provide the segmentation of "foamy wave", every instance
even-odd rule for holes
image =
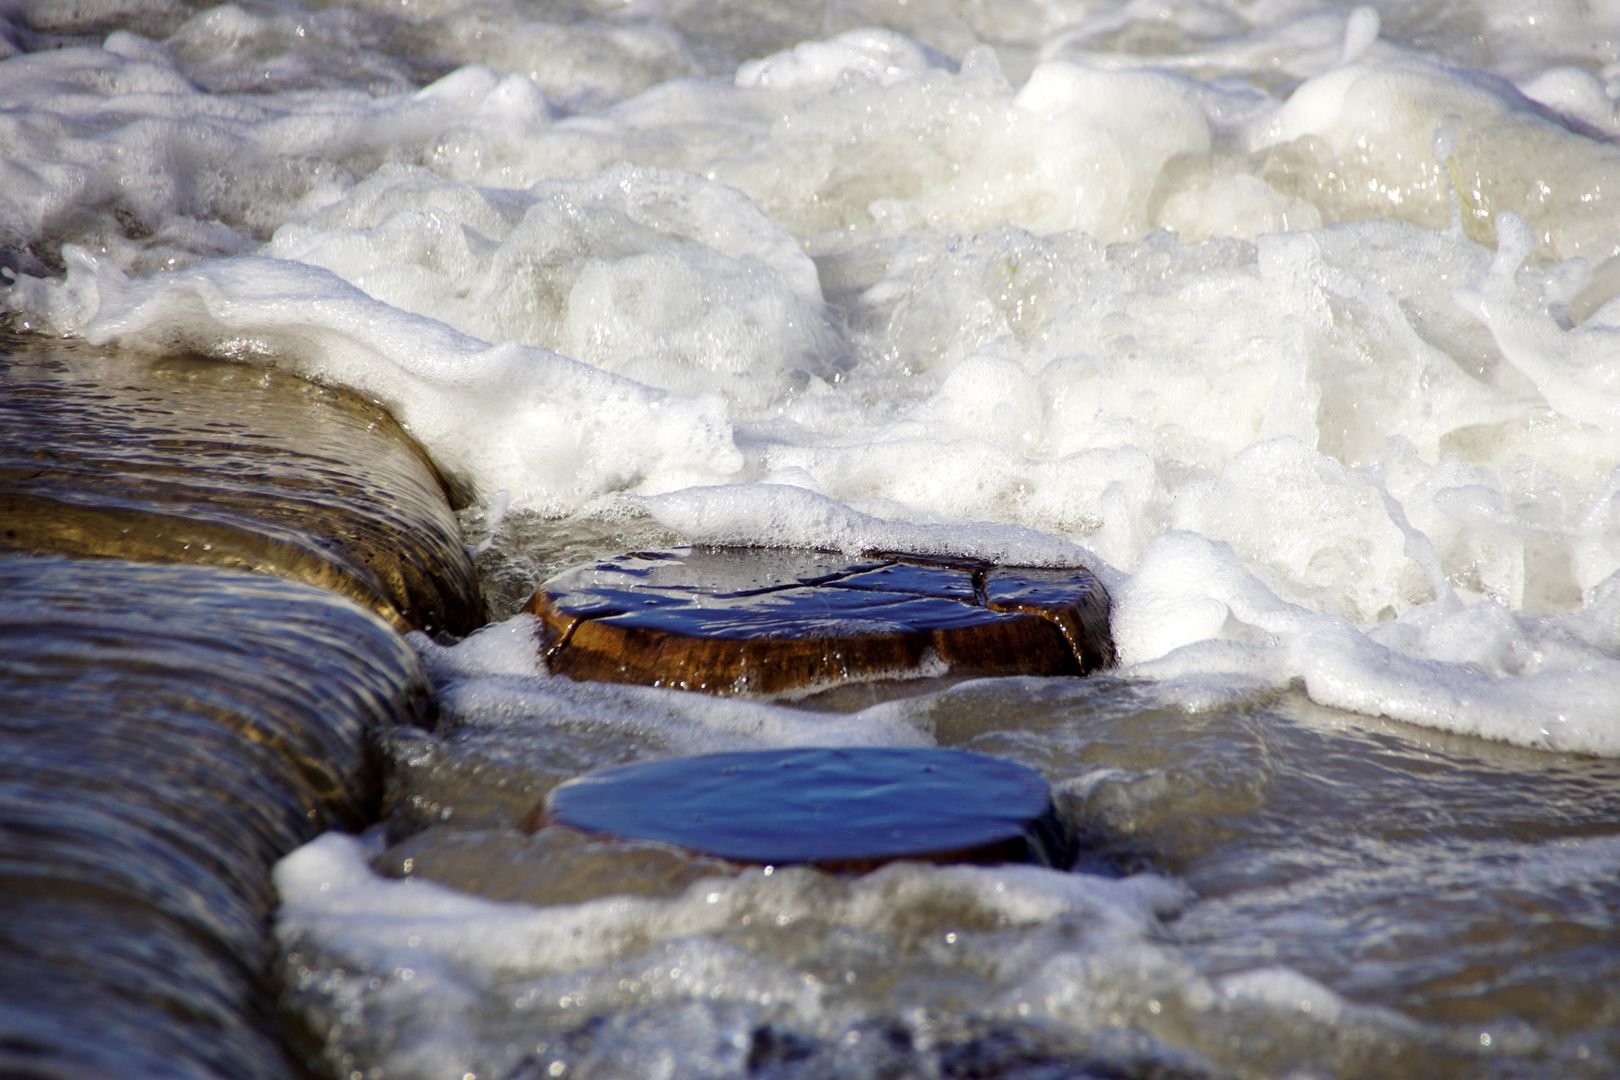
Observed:
[[[1149,29],[1124,10],[1055,23],[1031,11],[997,20],[997,45],[943,49],[917,27],[826,34],[814,13],[790,12],[758,62],[692,44],[735,39],[658,5],[565,27],[448,4],[400,14],[445,74],[417,90],[405,57],[345,60],[343,43],[376,28],[359,9],[298,19],[231,11],[174,16],[158,41],[121,30],[101,44],[13,55],[0,68],[10,184],[0,186],[0,242],[10,323],[144,349],[188,349],[295,369],[382,400],[475,498],[545,515],[645,513],[696,540],[968,553],[1025,562],[1088,561],[1118,593],[1118,635],[1142,676],[1183,665],[1305,684],[1323,702],[1531,745],[1615,753],[1595,703],[1620,648],[1573,628],[1600,619],[1620,564],[1620,211],[1607,184],[1619,164],[1608,83],[1568,72],[1561,42],[1592,38],[1606,15],[1566,11],[1535,32],[1482,11],[1477,30],[1494,68],[1474,70],[1402,47],[1370,10],[1308,5],[1259,21],[1237,11]],[[228,58],[264,60],[261,93],[229,83]],[[562,47],[564,67],[531,72],[521,41]],[[1131,54],[1117,34],[1170,35],[1153,56]],[[1478,649],[1452,655],[1434,643],[1478,632]]]

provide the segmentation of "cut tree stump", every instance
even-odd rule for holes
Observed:
[[[1108,627],[1109,597],[1086,568],[1034,568],[886,553],[857,557],[806,550],[694,547],[627,554],[564,572],[543,584],[526,609],[540,617],[543,654],[551,671],[577,679],[645,684],[720,694],[775,694],[822,689],[851,681],[931,675],[1082,675],[1113,664],[1114,650]]]
[[[834,871],[864,872],[894,860],[987,864],[1014,862],[1063,867],[1071,860],[1070,842],[1055,813],[1049,787],[1040,774],[1017,763],[965,751],[930,748],[797,748],[712,754],[635,763],[598,770],[554,788],[530,826],[563,825],[589,833],[662,843],[736,863],[762,865],[807,864]]]

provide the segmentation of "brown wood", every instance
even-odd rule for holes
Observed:
[[[721,694],[780,694],[866,679],[948,673],[958,675],[1016,674],[1082,675],[1114,663],[1106,591],[1086,569],[1005,567],[981,562],[881,553],[856,558],[814,551],[701,547],[629,554],[570,570],[544,583],[527,608],[540,618],[544,656],[552,672],[578,679],[644,684]]]
[[[291,375],[196,357],[143,357],[72,343],[0,338],[0,550],[218,566],[303,581],[341,594],[379,613],[399,631],[468,633],[486,621],[483,599],[441,478],[416,444],[382,409],[348,392],[314,385]]]

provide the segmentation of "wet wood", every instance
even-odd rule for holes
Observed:
[[[805,864],[841,872],[864,872],[895,860],[987,864],[1017,862],[1066,867],[1071,860],[1070,845],[1055,813],[1048,785],[1039,773],[1007,760],[957,750],[902,748],[800,748],[713,754],[642,762],[600,770],[555,787],[529,827],[560,825],[596,834],[661,843],[736,863],[775,866]]]
[[[551,671],[578,679],[637,683],[722,694],[777,694],[818,689],[854,680],[930,675],[1082,675],[1114,663],[1108,627],[1109,597],[1086,568],[1027,568],[890,553],[861,557],[802,550],[695,547],[629,554],[577,568],[545,582],[527,608],[541,620],[542,649]]]
[[[440,478],[421,450],[382,409],[351,394],[264,369],[192,357],[145,358],[74,344],[0,337],[0,550],[223,566],[299,580],[343,594],[380,614],[397,628],[467,633],[485,618],[476,578]]]
[[[270,972],[278,954],[268,925],[277,900],[269,870],[276,859],[328,828],[359,829],[375,820],[383,791],[374,740],[378,725],[424,721],[429,689],[411,646],[376,615],[346,599],[301,583],[214,567],[0,553],[0,830],[0,1076],[282,1077],[303,1074],[284,1038]]]
[[[377,818],[382,785],[375,741],[381,728],[428,719],[428,689],[416,655],[399,630],[468,631],[483,622],[483,602],[441,479],[411,438],[380,408],[353,395],[266,370],[189,357],[142,358],[84,345],[0,335],[0,818],[0,1075],[291,1077],[307,1070],[278,1010],[270,920],[276,898],[270,875],[274,861],[326,828],[360,829]]]

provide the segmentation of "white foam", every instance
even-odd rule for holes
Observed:
[[[553,728],[572,728],[609,735],[654,752],[688,754],[798,746],[923,746],[932,741],[902,718],[818,713],[744,699],[720,699],[679,691],[640,687],[584,684],[558,678],[485,676],[457,680],[439,690],[440,708],[460,726],[499,727],[504,745],[517,755],[530,750],[543,758]]]
[[[1410,1035],[1419,1030],[1419,1026],[1394,1010],[1354,1005],[1316,981],[1290,969],[1273,967],[1243,971],[1221,977],[1215,984],[1218,994],[1228,1002],[1240,1006],[1256,1006],[1272,1010],[1295,1011],[1324,1026],[1345,1025],[1352,1014],[1359,1013],[1394,1031]]]
[[[1303,83],[1270,120],[1251,131],[1251,145],[1284,156],[1299,181],[1317,186],[1314,198],[1335,219],[1393,216],[1442,228],[1450,217],[1453,198],[1460,200],[1465,228],[1478,239],[1492,238],[1494,216],[1507,211],[1532,221],[1537,241],[1551,257],[1606,259],[1615,253],[1613,234],[1617,210],[1605,182],[1620,164],[1620,148],[1573,133],[1540,113],[1508,83],[1479,71],[1454,68],[1412,55],[1386,55],[1337,67]],[[1451,154],[1437,161],[1432,153],[1432,137],[1442,129],[1449,129]]]
[[[448,647],[417,633],[411,639],[436,687],[442,715],[458,730],[500,728],[504,747],[520,756],[531,748],[542,758],[555,727],[587,730],[622,737],[651,752],[700,753],[796,746],[927,746],[933,741],[904,716],[873,712],[862,715],[827,714],[741,698],[719,698],[659,688],[581,683],[548,676],[541,655],[536,617],[523,613],[491,625]]]
[[[855,553],[874,550],[971,557],[1019,565],[1094,565],[1101,574],[1110,569],[1083,547],[1021,527],[988,523],[906,523],[859,512],[834,499],[792,485],[733,485],[693,488],[657,496],[624,498],[625,504],[642,509],[669,528],[698,543],[830,548]]]
[[[1056,939],[1041,928],[1059,928],[1064,953],[1106,953],[1142,943],[1187,896],[1166,879],[1144,876],[1112,880],[1027,867],[931,867],[900,863],[863,876],[841,878],[798,867],[703,879],[671,900],[613,896],[583,903],[542,907],[488,901],[420,880],[387,880],[370,871],[366,846],[355,838],[330,833],[293,852],[276,866],[277,934],[289,948],[318,953],[326,965],[374,974],[367,994],[387,998],[393,1017],[412,1016],[431,1005],[439,1024],[412,1029],[406,1052],[466,1061],[468,1039],[492,1004],[504,1015],[515,998],[536,1024],[567,1019],[571,1012],[629,1011],[655,1001],[730,1002],[785,1019],[800,1030],[832,1033],[851,1018],[840,987],[817,975],[827,932],[835,930],[844,943],[910,941],[909,949],[929,948],[936,924],[958,961],[1015,984],[1026,972],[1006,951],[1008,928],[1022,928],[1051,946]],[[748,945],[752,925],[769,933],[762,946]]]
[[[793,11],[752,38],[697,11],[649,3],[554,24],[514,6],[444,3],[176,13],[87,46],[27,53],[0,62],[1,228],[8,319],[36,330],[155,350],[196,349],[349,385],[387,405],[474,496],[524,513],[646,514],[694,540],[949,552],[1036,563],[1091,562],[1117,594],[1116,633],[1138,676],[1306,683],[1317,700],[1526,744],[1612,752],[1595,703],[1620,647],[1598,632],[1620,563],[1620,226],[1610,188],[1620,150],[1602,137],[1619,67],[1596,52],[1613,5],[1561,10],[1533,28],[1473,7],[1478,34],[1443,56],[1402,43],[1402,21],[1304,0],[1249,10],[1180,4],[1168,24],[1133,7],[1066,16],[1038,5],[858,30]],[[86,1],[71,18],[117,23],[119,4]],[[421,56],[361,45],[416,34]],[[456,69],[417,90],[411,71]]]
[[[410,641],[422,659],[424,670],[438,684],[456,679],[481,676],[543,676],[546,672],[537,643],[539,621],[534,615],[520,613],[505,620],[482,627],[453,645],[441,645],[420,632],[412,632]]]
[[[715,397],[675,398],[546,350],[510,344],[492,345],[373,299],[322,269],[295,262],[254,257],[218,261],[163,278],[136,283],[84,251],[68,249],[69,276],[40,307],[41,316],[90,340],[158,351],[191,350],[286,367],[310,377],[351,387],[385,404],[415,436],[434,449],[443,468],[488,494],[505,490],[518,506],[550,513],[568,512],[612,490],[660,490],[723,477],[739,468],[725,405]]]
[[[1620,134],[1620,110],[1600,79],[1590,71],[1571,66],[1553,68],[1540,72],[1519,87],[1526,97],[1566,117],[1612,135]]]
[[[1335,707],[1533,747],[1611,756],[1620,755],[1620,731],[1613,722],[1612,697],[1620,672],[1611,634],[1592,632],[1620,610],[1620,573],[1594,588],[1583,611],[1571,616],[1523,616],[1491,601],[1427,605],[1364,633],[1343,618],[1282,601],[1244,566],[1231,548],[1188,533],[1167,533],[1156,540],[1129,583],[1115,595],[1114,632],[1121,659],[1138,673],[1161,679],[1225,669],[1240,677],[1268,677],[1277,686],[1298,680],[1313,700]]]
[[[758,88],[781,91],[826,89],[848,76],[858,76],[886,87],[932,69],[954,67],[945,56],[900,34],[876,27],[843,33],[824,42],[804,42],[787,51],[741,64],[734,80],[740,88]]]
[[[540,182],[523,191],[488,190],[443,180],[423,168],[384,168],[306,222],[282,227],[265,250],[268,255],[326,267],[390,305],[433,316],[488,342],[513,341],[547,347],[660,388],[688,393],[719,392],[757,406],[780,395],[788,371],[823,369],[833,344],[814,267],[798,246],[737,192],[687,174],[621,166],[587,182]]]

